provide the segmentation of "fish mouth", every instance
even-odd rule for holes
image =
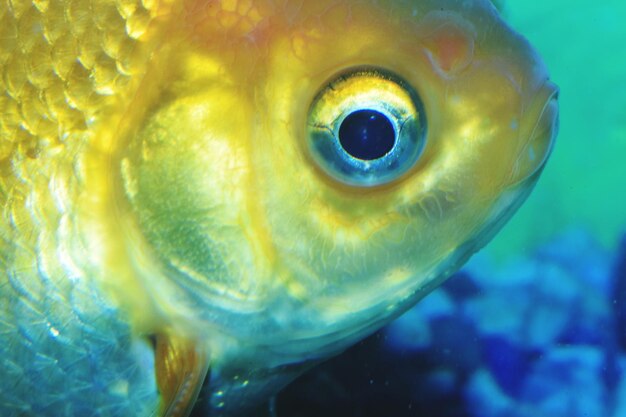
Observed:
[[[554,147],[559,127],[559,111],[558,107],[559,87],[548,79],[538,91],[530,104],[524,111],[519,134],[521,138],[529,138],[521,142],[517,158],[512,167],[508,183],[510,185],[516,185],[534,176],[542,170]]]

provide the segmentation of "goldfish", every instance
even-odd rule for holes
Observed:
[[[0,202],[0,414],[4,416],[186,416],[191,412],[214,416],[258,415],[264,403],[303,371],[336,354],[404,312],[445,280],[496,234],[531,192],[550,154],[558,128],[558,92],[540,58],[525,39],[510,29],[489,0],[3,0],[0,10]]]

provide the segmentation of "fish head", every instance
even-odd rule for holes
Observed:
[[[169,34],[155,55],[139,90],[120,125],[121,138],[112,153],[118,215],[126,223],[127,241],[146,295],[155,300],[161,318],[209,344],[213,360],[269,368],[328,357],[380,327],[435,288],[489,240],[529,195],[550,153],[557,130],[557,92],[539,58],[525,40],[508,28],[489,1],[393,1],[239,2],[189,1],[171,6],[165,14]]]

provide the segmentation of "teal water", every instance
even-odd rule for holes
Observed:
[[[560,87],[560,131],[554,152],[533,194],[512,220],[486,250],[501,258],[520,254],[548,241],[567,229],[585,228],[607,247],[614,248],[626,228],[626,3],[620,0],[593,2],[582,0],[553,0],[540,2],[520,0],[507,0],[504,7],[504,14],[512,26],[526,37],[540,53],[550,71],[551,77]]]

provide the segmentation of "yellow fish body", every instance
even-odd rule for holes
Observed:
[[[0,10],[0,185],[0,416],[184,416],[189,412],[206,378],[202,401],[208,415],[247,413],[307,367],[336,353],[388,322],[436,287],[490,239],[530,193],[552,148],[557,122],[556,88],[532,48],[503,23],[488,0],[3,0]]]

